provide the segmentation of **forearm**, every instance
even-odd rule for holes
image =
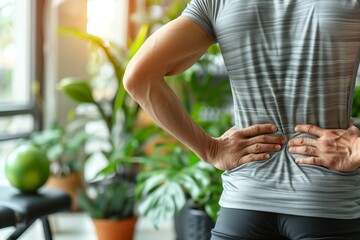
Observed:
[[[202,159],[206,161],[207,151],[208,146],[211,145],[212,139],[189,115],[182,106],[182,105],[178,97],[168,84],[162,79],[151,79],[142,81],[141,86],[137,85],[136,88],[127,86],[130,94],[140,105],[144,110],[154,121],[157,124],[166,131],[188,147]]]
[[[215,142],[200,126],[195,123],[182,106],[181,102],[174,92],[164,80],[164,76],[169,76],[178,74],[185,71],[197,61],[207,50],[209,46],[213,43],[207,33],[203,31],[201,27],[193,21],[187,18],[179,17],[164,26],[149,37],[131,60],[127,66],[123,81],[126,89],[129,93],[140,105],[157,124],[188,147],[203,160],[207,161],[207,152],[211,150]]]

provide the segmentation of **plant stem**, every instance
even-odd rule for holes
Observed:
[[[106,115],[104,110],[98,102],[94,102],[94,103],[98,110],[101,116],[105,122],[108,129],[109,133],[111,133],[112,127],[112,123],[111,118],[110,118]]]

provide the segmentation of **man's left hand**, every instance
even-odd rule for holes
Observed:
[[[310,134],[319,137],[315,139],[304,137],[294,138],[288,141],[289,153],[308,155],[309,157],[295,159],[297,164],[306,164],[317,165],[343,172],[350,172],[355,170],[360,167],[360,131],[357,127],[352,126],[346,130],[340,129],[325,129],[312,125],[296,125],[295,131],[297,132]]]

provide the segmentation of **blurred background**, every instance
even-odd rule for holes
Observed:
[[[131,218],[135,229],[131,239],[149,240],[154,239],[208,239],[218,209],[217,202],[221,192],[220,171],[204,164],[193,154],[154,125],[122,88],[122,77],[127,63],[150,34],[171,20],[179,16],[189,1],[165,0],[1,0],[0,5],[0,186],[12,187],[5,167],[9,154],[20,145],[30,144],[42,150],[50,163],[50,175],[42,188],[56,188],[69,194],[72,199],[71,211],[59,213],[49,216],[54,240],[97,239],[112,239],[100,235],[96,220],[108,220],[112,223]],[[186,73],[167,79],[182,100],[185,108],[199,124],[215,137],[231,126],[230,91],[219,48],[215,45]],[[36,221],[19,239],[45,239],[40,222]],[[4,239],[14,231],[14,227],[0,228],[0,238]],[[194,209],[194,220],[187,220],[187,213]],[[35,180],[22,172],[17,178]],[[119,233],[114,239],[119,239],[123,233]]]
[[[54,240],[110,240],[114,239],[121,240],[205,240],[210,238],[210,233],[215,221],[221,189],[221,172],[202,162],[192,153],[157,127],[152,122],[131,99],[122,87],[122,79],[127,63],[150,34],[171,20],[179,16],[189,0],[0,0],[0,186],[12,187],[7,176],[6,164],[9,154],[19,145],[30,144],[40,149],[46,156],[50,166],[48,180],[41,188],[59,189],[72,197],[71,211],[56,213],[49,217]],[[166,79],[180,97],[184,107],[197,123],[215,138],[232,126],[231,91],[219,47],[215,44],[196,64],[182,74]],[[128,219],[132,225],[124,227],[135,231],[126,239],[123,230],[111,237],[99,232],[115,232],[104,227],[104,222],[117,223]],[[45,239],[40,221],[36,221],[19,239]],[[353,116],[360,118],[360,88],[356,87]],[[0,238],[5,239],[14,231],[15,227],[0,228]],[[25,179],[26,173],[19,174],[19,179]]]

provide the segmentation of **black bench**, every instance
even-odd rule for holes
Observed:
[[[16,222],[15,214],[14,211],[8,208],[1,206],[0,207],[0,228],[10,227],[11,226],[15,226]]]
[[[0,206],[10,209],[16,217],[16,223],[11,225],[15,225],[16,229],[7,240],[18,239],[37,219],[41,220],[43,225],[45,240],[52,240],[52,236],[48,218],[49,215],[64,211],[71,211],[71,200],[68,194],[59,190],[42,188],[36,193],[23,193],[12,187],[0,186]],[[5,213],[10,215],[10,212]],[[10,224],[10,220],[8,224]]]

